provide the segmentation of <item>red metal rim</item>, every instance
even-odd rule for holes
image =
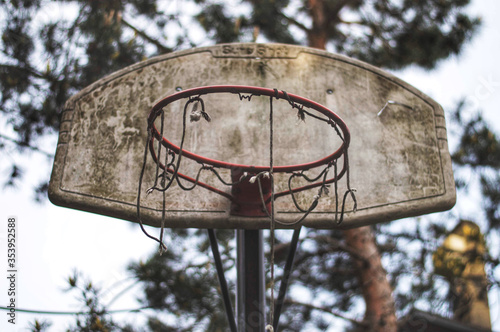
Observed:
[[[273,166],[273,172],[291,172],[310,169],[327,164],[339,158],[348,148],[350,141],[350,133],[348,128],[344,121],[334,112],[320,104],[305,98],[287,92],[267,88],[247,86],[221,85],[194,88],[181,91],[166,97],[155,104],[150,112],[148,119],[149,127],[154,137],[162,142],[162,145],[172,150],[178,155],[180,152],[180,147],[174,144],[166,138],[162,136],[154,124],[155,119],[160,115],[163,108],[169,104],[180,99],[192,97],[198,97],[202,95],[216,93],[250,94],[256,96],[265,96],[274,97],[278,99],[290,100],[295,103],[313,109],[327,117],[330,120],[339,128],[343,135],[343,142],[339,148],[333,153],[325,157],[315,161],[295,165]],[[247,172],[255,173],[270,170],[270,166],[258,166],[230,163],[204,157],[183,149],[182,154],[183,156],[203,164],[229,169],[240,169]]]

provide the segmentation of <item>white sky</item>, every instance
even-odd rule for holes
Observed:
[[[44,169],[45,157],[32,153],[22,162],[28,170],[26,180],[18,190],[3,190],[0,194],[0,217],[4,222],[0,223],[0,271],[6,271],[6,219],[14,215],[18,221],[17,245],[18,259],[17,307],[25,309],[63,311],[77,311],[81,309],[80,303],[74,298],[78,294],[62,292],[67,286],[67,278],[74,269],[81,271],[95,283],[106,289],[117,282],[127,278],[125,267],[130,262],[145,258],[157,248],[156,243],[145,237],[139,229],[124,221],[57,207],[48,202],[40,205],[32,200],[32,188],[44,177],[48,177],[50,170]],[[418,69],[407,70],[395,74],[418,88],[439,102],[446,109],[451,110],[459,99],[465,97],[484,111],[484,115],[500,134],[500,69],[498,65],[500,54],[500,21],[498,17],[500,10],[500,2],[495,0],[475,0],[471,10],[483,16],[483,27],[478,36],[465,50],[462,55],[445,61],[436,70],[429,72]],[[53,321],[52,331],[60,331],[66,328],[68,323],[74,321],[74,317],[36,315],[17,312],[17,323],[15,327],[7,323],[7,316],[4,311],[0,311],[0,331],[26,331],[27,323],[36,319],[44,318]],[[500,331],[500,294],[490,294],[490,303],[492,323],[495,331]],[[135,308],[140,306],[132,300],[135,295],[133,290],[111,306],[109,310]],[[474,210],[462,204],[464,200],[459,196],[455,214],[461,217],[477,218]],[[6,305],[5,279],[2,275],[0,285],[0,305]],[[117,321],[132,321],[141,316],[134,314],[113,315]],[[5,172],[12,159],[20,160],[13,152],[0,165],[0,172]],[[104,298],[106,304],[123,288],[112,288]],[[53,140],[46,144],[46,150],[51,152],[56,148]],[[124,286],[131,284],[125,281]]]

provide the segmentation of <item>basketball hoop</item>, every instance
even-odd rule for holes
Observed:
[[[337,159],[346,152],[350,141],[350,136],[349,131],[346,125],[339,116],[327,108],[315,102],[302,97],[273,89],[245,86],[207,86],[182,91],[167,97],[158,102],[152,109],[148,118],[148,127],[151,132],[154,139],[161,141],[163,146],[178,154],[203,164],[221,168],[232,169],[239,169],[243,171],[255,173],[266,171],[270,169],[269,165],[263,166],[248,165],[224,162],[203,157],[185,150],[174,144],[166,137],[162,136],[153,122],[163,113],[163,108],[180,99],[189,98],[185,105],[184,118],[186,117],[187,108],[191,103],[200,102],[202,107],[201,114],[207,114],[204,109],[204,103],[200,96],[215,93],[230,93],[237,94],[241,100],[246,99],[250,101],[253,96],[267,96],[279,99],[286,99],[290,104],[292,108],[295,108],[303,115],[307,114],[327,123],[341,130],[343,143],[335,152],[319,160],[311,162],[295,165],[274,166],[274,172],[290,172],[306,170],[330,163],[332,161]],[[305,107],[313,109],[321,114],[326,115],[326,120],[306,111]],[[251,94],[246,96],[242,94]]]
[[[269,228],[270,236],[271,300],[274,295],[274,227],[293,228],[293,236],[273,320],[276,327],[290,272],[301,226],[323,229],[352,228],[448,210],[456,203],[456,192],[448,144],[444,110],[438,103],[407,83],[369,64],[320,50],[293,45],[238,43],[196,48],[162,55],[120,70],[92,84],[70,98],[62,110],[60,133],[48,192],[50,200],[56,205],[137,222],[147,236],[159,242],[162,252],[164,228],[204,228],[208,230],[226,309],[231,309],[229,292],[223,281],[223,268],[214,235],[215,228],[238,229],[237,243],[243,249],[236,254],[244,261],[262,261],[262,229]],[[261,290],[268,289],[253,277],[261,274],[262,267],[252,266],[248,281],[244,273],[238,276],[239,289],[255,289],[256,296],[239,295],[251,308],[244,317],[263,313]],[[356,186],[363,194],[358,203],[349,182],[349,164],[355,165]],[[185,90],[181,87],[205,86],[210,80],[214,82],[239,82],[248,86],[213,86]],[[151,236],[143,229],[145,224],[162,227],[159,238]],[[291,91],[308,99],[273,89],[251,87],[265,84]],[[151,103],[167,91],[173,94],[156,103]],[[246,240],[260,242],[251,248],[244,246]],[[340,113],[342,119],[314,101]],[[229,321],[234,323],[234,316],[228,314]]]
[[[356,208],[355,190],[350,188],[349,180],[348,149],[350,141],[350,134],[347,126],[339,116],[329,109],[311,100],[276,89],[246,86],[207,86],[180,91],[161,100],[154,105],[148,117],[148,136],[144,157],[146,162],[148,150],[157,167],[154,184],[148,189],[148,193],[155,191],[164,193],[175,183],[184,190],[191,190],[198,186],[221,195],[231,201],[231,214],[236,216],[273,218],[273,201],[280,197],[290,195],[298,211],[303,213],[302,217],[292,222],[274,221],[285,226],[292,226],[301,222],[317,205],[320,197],[329,192],[328,186],[333,183],[335,187],[335,220],[338,224],[343,221],[344,206],[347,195],[351,194]],[[340,146],[330,154],[317,160],[291,165],[272,165],[272,155],[270,165],[253,165],[234,163],[208,158],[192,152],[184,148],[188,111],[191,105],[190,122],[205,119],[208,123],[212,120],[206,109],[203,95],[222,93],[237,95],[240,101],[251,102],[252,98],[258,96],[269,97],[270,121],[272,121],[273,100],[283,99],[288,102],[291,110],[296,110],[298,118],[303,120],[307,117],[323,122],[334,130],[341,142]],[[180,99],[185,99],[182,117],[182,137],[178,146],[164,132],[165,115],[164,108]],[[302,191],[309,190],[320,187],[309,208],[302,208],[297,201],[296,194]],[[202,171],[209,171],[215,174],[223,185],[232,187],[231,193],[202,181],[201,176]],[[274,193],[273,185],[273,173],[289,173],[288,189]],[[195,176],[186,175],[180,170],[182,158],[187,158],[200,164],[199,170]],[[342,201],[342,208],[339,213],[339,200],[337,196],[337,182],[345,175],[347,179],[347,190]],[[227,169],[231,171],[231,181],[224,180],[217,169]],[[292,183],[294,178],[301,178],[309,184],[293,188]],[[139,183],[138,204],[138,216],[140,220],[140,190],[145,168],[144,164]],[[317,176],[308,176],[306,172],[312,169],[321,169]],[[338,168],[338,162],[340,158],[344,159]],[[272,138],[269,146],[272,150]],[[187,186],[183,181],[191,183]],[[159,120],[159,128],[156,124]]]
[[[301,171],[300,164],[321,161],[341,148],[348,153],[349,164],[357,166],[351,177],[364,198],[358,200],[359,212],[354,215],[349,196],[343,225],[332,224],[334,202],[332,197],[320,200],[317,208],[308,216],[304,226],[323,229],[352,228],[451,209],[457,200],[446,133],[445,113],[439,104],[407,83],[373,66],[325,51],[295,45],[240,43],[196,48],[170,53],[124,69],[102,79],[74,95],[66,104],[62,112],[60,136],[50,183],[49,198],[57,205],[137,222],[137,182],[141,169],[141,159],[148,134],[147,118],[155,99],[172,94],[156,106],[156,131],[161,133],[161,107],[165,104],[165,138],[179,148],[182,110],[185,101],[199,97],[190,103],[187,110],[188,134],[183,149],[201,157],[225,163],[268,167],[266,154],[269,144],[265,118],[267,107],[264,102],[272,94],[276,104],[276,171],[280,167],[299,166],[294,172],[276,174],[276,201],[279,218],[291,221],[300,211],[292,201],[291,193],[296,194],[297,202],[304,211],[318,192],[309,186],[319,181],[321,188],[323,177],[309,184],[302,176],[294,176],[288,189],[288,176],[296,172],[314,178],[322,168]],[[194,180],[188,181],[176,174],[173,191],[169,189],[166,210],[171,227],[262,229],[268,227],[260,220],[233,217],[245,209],[234,209],[228,214],[229,202],[239,199],[229,187],[221,186],[212,169],[218,172],[227,183],[238,182],[245,172],[233,178],[229,171],[211,164],[199,165],[197,161],[185,158],[178,172]],[[349,127],[350,140],[335,117],[305,106],[288,113],[288,97],[300,108],[300,99],[278,90],[278,102],[272,89],[240,87],[208,87],[188,92],[187,88],[221,83],[276,87],[319,103],[336,112]],[[141,202],[144,224],[160,227],[161,195],[156,191]],[[153,143],[162,164],[169,165],[172,157],[178,158],[173,149],[168,149],[152,135],[147,141]],[[338,160],[339,191],[345,192],[346,169],[342,154]],[[152,186],[154,173],[148,146],[148,159],[143,192]],[[313,118],[312,113],[334,123],[346,141],[339,144],[331,126]],[[205,166],[201,171],[197,189],[187,194],[177,185],[177,179],[188,188],[195,184],[199,166]],[[266,95],[239,102],[236,98],[266,93]],[[209,124],[201,111],[202,103],[213,120]],[[202,188],[203,184],[216,188],[223,197]],[[295,114],[305,118],[307,125],[297,124]],[[335,179],[333,162],[326,180]],[[201,120],[197,124],[189,123],[190,118]],[[333,192],[335,181],[329,184]],[[190,114],[197,104],[199,109]]]

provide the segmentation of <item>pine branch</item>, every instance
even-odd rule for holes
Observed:
[[[315,240],[319,240],[327,242],[330,246],[329,250],[330,252],[337,251],[342,251],[348,253],[352,258],[360,261],[365,264],[369,264],[369,261],[364,257],[358,253],[355,249],[348,246],[344,243],[345,242],[335,240],[328,236],[319,235],[321,236],[309,237],[308,238],[308,239]],[[317,252],[320,253],[320,251]]]
[[[330,308],[319,306],[294,300],[288,299],[284,301],[286,304],[307,307],[305,308],[321,311],[330,314],[334,316],[348,321],[356,325],[356,326],[368,328],[367,324],[361,321],[356,320],[352,318],[347,317],[340,313]]]
[[[143,31],[140,30],[134,26],[122,17],[121,18],[121,22],[126,26],[131,29],[140,36],[144,39],[156,46],[161,52],[162,53],[168,53],[172,52],[172,49],[163,45],[157,40],[148,35]]]
[[[39,72],[32,68],[30,68],[23,66],[4,64],[0,64],[0,68],[4,68],[10,71],[13,70],[17,70],[25,72],[37,78],[45,79],[50,80],[50,77]]]
[[[8,141],[12,142],[21,147],[25,147],[30,149],[36,152],[38,152],[47,156],[48,157],[53,158],[54,156],[53,154],[49,153],[38,148],[30,145],[26,143],[19,140],[14,139],[10,137],[0,134],[0,138],[2,138]]]
[[[307,33],[311,32],[310,31],[310,29],[301,23],[294,19],[288,16],[281,12],[280,11],[279,15],[290,23],[290,24],[294,25],[303,31]]]
[[[137,285],[138,285],[138,281],[134,282],[119,292],[108,302],[107,307],[109,307],[123,295],[127,293],[130,290]]]

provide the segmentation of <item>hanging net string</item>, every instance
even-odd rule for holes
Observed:
[[[266,330],[273,332],[274,330],[273,325],[274,318],[275,298],[274,294],[275,282],[274,272],[275,240],[275,209],[274,205],[275,197],[274,185],[273,160],[273,98],[271,95],[270,99],[269,124],[270,129],[269,150],[270,155],[269,158],[270,161],[269,174],[271,182],[271,204],[270,227],[270,262],[271,284],[270,283],[271,293],[270,315],[269,319],[270,323],[266,326]],[[259,178],[258,180],[259,186],[259,190],[262,198],[262,186]]]
[[[188,187],[182,186],[178,176],[177,176],[181,161],[186,132],[186,116],[189,104],[194,103],[190,117],[191,121],[197,121],[202,117],[209,123],[211,120],[210,116],[205,112],[203,99],[199,98],[190,98],[185,104],[183,112],[183,117],[182,134],[180,148],[177,160],[175,163],[175,154],[167,148],[165,154],[165,160],[163,164],[160,162],[161,158],[162,148],[161,140],[158,140],[158,153],[152,158],[156,161],[155,180],[154,185],[147,190],[148,195],[155,191],[162,192],[162,212],[160,238],[155,237],[149,234],[145,229],[142,221],[141,214],[140,203],[143,179],[146,166],[148,149],[152,148],[153,142],[152,131],[149,129],[154,126],[154,120],[149,119],[148,128],[148,137],[146,144],[142,167],[139,180],[139,184],[137,198],[137,216],[141,229],[146,235],[159,243],[159,250],[160,254],[167,249],[163,241],[163,237],[166,218],[166,192],[176,179],[179,186],[184,190],[192,190],[197,184],[201,171],[205,169],[212,169],[202,166],[199,171],[193,187]],[[162,137],[164,132],[164,111],[160,110],[161,122],[160,130]],[[198,112],[198,104],[201,103],[201,110]],[[168,162],[169,154],[172,161]],[[166,173],[172,172],[171,177]],[[160,175],[160,169],[163,169],[162,173]]]
[[[159,244],[159,250],[160,254],[167,249],[163,241],[149,234],[144,227],[141,216],[141,191],[144,174],[145,171],[147,158],[149,141],[152,133],[148,132],[148,143],[146,146],[143,159],[143,165],[141,169],[139,180],[139,184],[137,198],[137,217],[141,229],[146,236],[158,242]],[[163,221],[163,213],[162,215],[162,227],[160,236],[162,239],[164,222]]]

